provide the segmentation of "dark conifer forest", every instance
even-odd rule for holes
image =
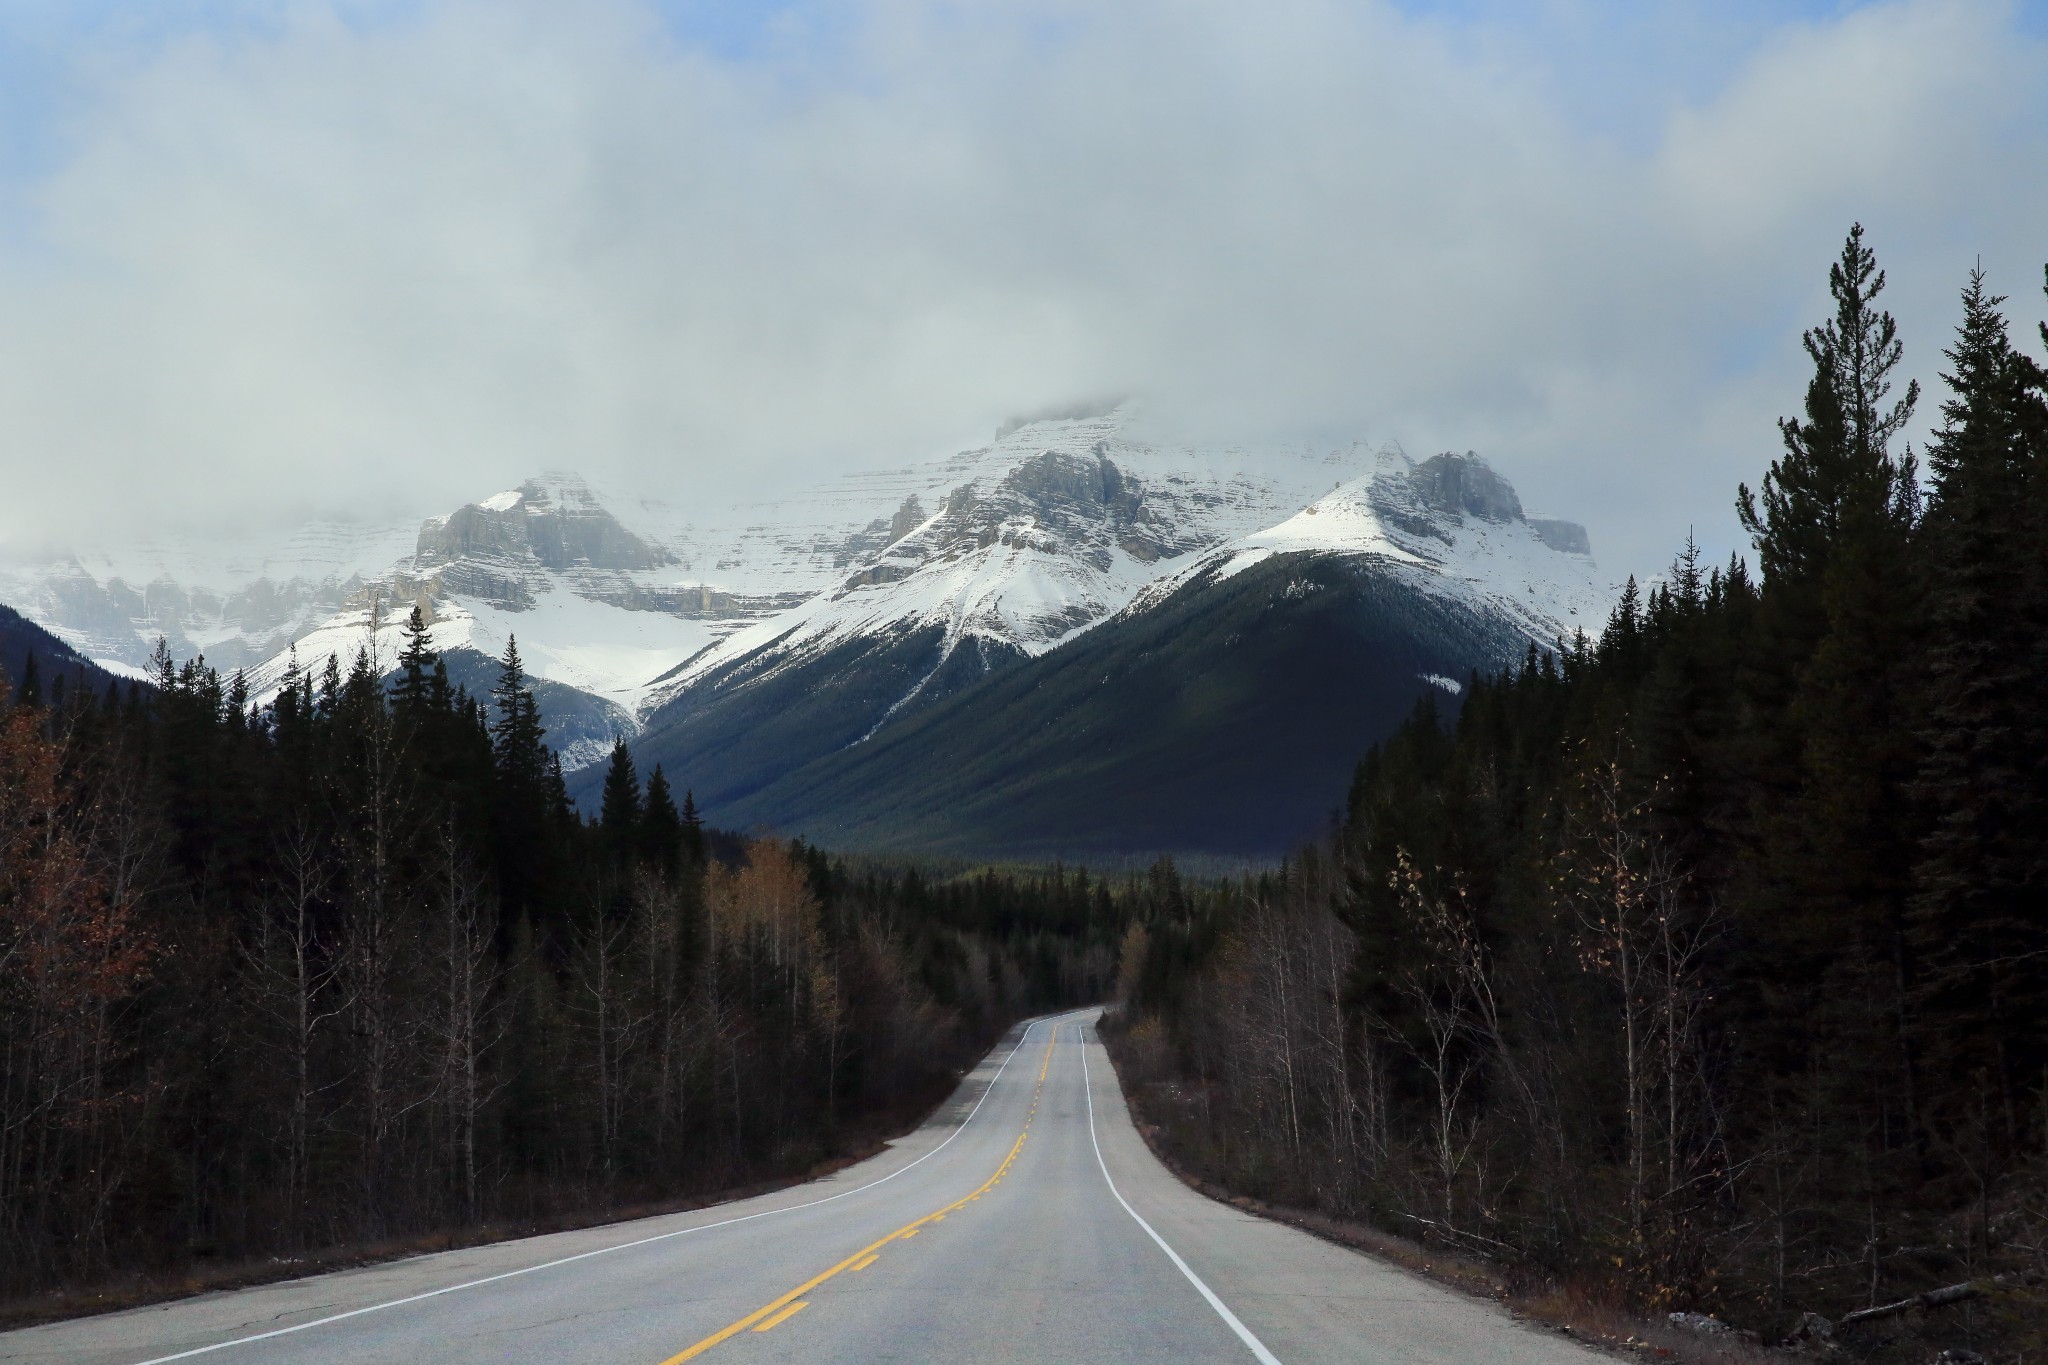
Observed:
[[[0,1294],[587,1215],[800,1175],[915,1120],[1018,1017],[1102,999],[1121,1077],[1166,1153],[1229,1190],[1367,1223],[1637,1311],[1708,1310],[1771,1339],[1842,1340],[1935,1302],[1969,1314],[1980,1339],[2041,1351],[2048,1262],[2048,385],[1981,271],[1968,276],[1925,450],[1903,439],[1920,401],[1860,227],[1828,272],[1835,313],[1805,336],[1812,374],[1765,473],[1736,500],[1755,553],[1709,564],[1691,540],[1646,591],[1632,580],[1604,627],[1421,707],[1358,765],[1341,822],[1272,872],[1228,881],[1185,880],[1169,861],[1118,882],[1062,869],[946,874],[716,831],[666,776],[615,747],[596,812],[573,807],[514,646],[488,696],[452,685],[416,612],[401,657],[318,660],[257,707],[240,679],[162,653],[150,686],[27,667],[0,703]]]
[[[801,1175],[916,1120],[1019,1015],[1101,998],[1111,978],[1121,913],[1085,872],[951,877],[850,865],[803,846],[714,833],[658,770],[642,775],[619,745],[594,820],[572,810],[514,646],[489,697],[452,688],[416,612],[400,659],[358,657],[291,674],[273,704],[252,708],[241,680],[162,654],[154,685],[93,686],[31,666],[0,705],[0,1295],[240,1264],[338,1246],[402,1246],[421,1235],[491,1223],[513,1228]]]
[[[1756,563],[1707,564],[1690,544],[1647,593],[1632,582],[1601,633],[1469,685],[1454,718],[1427,704],[1359,766],[1340,833],[1260,881],[1199,894],[1132,926],[1123,952],[1121,1065],[1171,1150],[1235,1190],[1371,1222],[1500,1264],[1600,1287],[1636,1309],[1711,1310],[1776,1340],[1816,1312],[1848,1342],[1924,1291],[1963,1285],[1947,1301],[2015,1349],[2042,1350],[2048,1240],[2048,388],[1981,272],[1968,277],[1924,472],[1900,437],[1920,394],[1898,377],[1902,343],[1878,299],[1885,280],[1857,229],[1829,273],[1835,315],[1805,337],[1813,374],[1761,485],[1738,496]]]

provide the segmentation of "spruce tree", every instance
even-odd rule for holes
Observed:
[[[551,934],[556,926],[542,917],[549,911],[558,871],[556,852],[558,826],[553,773],[535,698],[526,682],[515,639],[509,639],[492,692],[493,718],[489,731],[495,779],[492,791],[492,825],[498,852],[498,877],[508,924],[523,914],[532,913],[537,927]]]
[[[527,685],[515,638],[511,636],[500,662],[500,675],[491,692],[497,717],[492,726],[493,745],[502,779],[514,790],[533,797],[541,792],[547,775],[547,757],[543,742],[546,732],[540,721],[536,699]]]
[[[398,661],[398,676],[392,687],[394,706],[401,718],[412,724],[419,723],[433,699],[433,673],[440,665],[439,655],[431,647],[430,630],[419,607],[414,605],[404,626],[404,642]]]
[[[661,765],[657,763],[648,781],[645,796],[645,810],[641,833],[642,856],[665,876],[673,878],[678,872],[684,855],[684,825],[674,803],[671,789]]]
[[[1928,459],[1937,484],[1927,519],[1929,607],[1924,737],[1926,752],[1916,791],[1927,809],[1912,911],[1917,942],[1927,962],[1921,997],[1941,1026],[1929,1034],[1949,1083],[1950,1105],[1967,1107],[1989,1088],[2009,1124],[2044,1063],[2043,1029],[2048,1027],[2048,980],[2039,907],[2048,901],[2048,795],[2036,777],[2048,755],[2048,715],[2043,714],[2038,655],[2048,616],[2039,566],[2048,465],[2048,408],[2041,369],[2009,344],[2001,297],[1988,294],[1982,269],[1973,271],[1963,294],[1964,315],[1944,378],[1952,393]]]
[[[693,790],[686,789],[681,815],[684,852],[691,862],[701,865],[706,861],[707,846],[703,828],[703,820],[694,802]]]
[[[1886,280],[1856,223],[1830,271],[1829,286],[1837,310],[1832,320],[1804,334],[1804,346],[1814,366],[1805,401],[1805,418],[1780,419],[1783,455],[1770,465],[1760,499],[1745,485],[1739,489],[1738,513],[1755,541],[1764,578],[1785,619],[1782,644],[1803,658],[1824,631],[1821,581],[1849,523],[1883,519],[1912,497],[1910,465],[1893,458],[1889,445],[1910,419],[1919,394],[1916,380],[1896,402],[1886,404],[1903,350],[1893,317],[1875,306]]]
[[[1842,1150],[1862,1150],[1861,1180],[1878,1184],[1903,1177],[1894,1160],[1908,1130],[1919,1132],[1917,1071],[1909,1016],[1914,974],[1905,925],[1914,819],[1908,792],[1919,753],[1913,727],[1920,605],[1914,562],[1918,480],[1911,454],[1890,449],[1917,402],[1917,384],[1889,402],[1902,350],[1894,320],[1875,303],[1886,282],[1857,225],[1828,275],[1836,315],[1804,338],[1813,368],[1803,418],[1780,422],[1784,453],[1769,469],[1761,500],[1742,489],[1738,508],[1754,539],[1764,574],[1754,639],[1745,654],[1743,706],[1750,721],[1730,760],[1751,786],[1747,847],[1738,857],[1750,963],[1741,974],[1771,1023],[1749,1032],[1763,1064],[1795,1085],[1818,1065],[1836,1077],[1845,1098],[1826,1110]]]
[[[637,850],[643,819],[642,798],[636,770],[624,738],[616,738],[602,789],[600,824],[614,861],[621,865],[628,863]]]

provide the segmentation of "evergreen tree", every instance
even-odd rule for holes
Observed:
[[[577,821],[575,806],[566,789],[566,783],[558,752],[548,748],[546,752],[546,775],[544,781],[544,796],[545,808],[555,828],[559,830],[574,825]]]
[[[603,785],[600,822],[614,861],[622,866],[630,861],[639,846],[644,815],[639,780],[629,751],[623,739],[616,737]]]
[[[536,699],[527,685],[515,638],[511,636],[500,662],[500,675],[492,690],[496,718],[490,731],[501,777],[512,790],[536,798],[542,793],[549,768],[544,744],[545,730],[541,724]]]
[[[1910,419],[1919,394],[1915,380],[1898,401],[1885,405],[1903,350],[1893,317],[1874,305],[1886,282],[1856,223],[1830,271],[1829,287],[1837,309],[1833,319],[1804,335],[1804,344],[1815,370],[1807,388],[1805,419],[1781,419],[1780,430],[1785,453],[1769,467],[1760,504],[1745,484],[1739,491],[1738,512],[1757,544],[1763,575],[1774,592],[1817,596],[1824,571],[1849,521],[1880,518],[1911,498],[1910,466],[1892,458],[1889,444]],[[1817,600],[1801,604],[1818,614]]]
[[[673,878],[679,871],[684,855],[684,824],[674,804],[671,789],[661,765],[657,763],[646,787],[644,820],[641,829],[641,855],[666,877]]]
[[[416,605],[411,610],[404,627],[404,643],[398,661],[398,676],[392,687],[392,697],[398,714],[409,723],[418,724],[434,700],[433,676],[441,667],[441,661],[431,645],[430,631],[420,607]],[[445,680],[444,669],[439,676]]]
[[[693,791],[686,789],[681,815],[684,851],[690,862],[701,865],[706,861],[707,849],[703,828],[703,820],[694,802]]]
[[[343,686],[341,673],[337,655],[331,652],[327,657],[321,673],[316,703],[319,714],[324,717],[332,717],[341,706]]]
[[[509,639],[491,699],[495,717],[488,726],[496,780],[492,792],[492,824],[498,855],[497,863],[507,923],[529,913],[545,940],[558,926],[543,917],[553,901],[559,868],[556,856],[557,816],[553,773],[535,698],[527,686],[515,639]]]
[[[1945,1025],[1931,1043],[1939,1052],[1953,1104],[1967,1106],[1989,1091],[2013,1142],[2022,1086],[2031,1085],[2048,1061],[2048,975],[2041,963],[2048,944],[2038,907],[2048,903],[2048,793],[2038,779],[2048,748],[2048,721],[2039,674],[2041,641],[2048,625],[2039,547],[2048,542],[2048,408],[2041,369],[2009,344],[2001,297],[1988,294],[1982,269],[1973,271],[1963,294],[1964,315],[1944,378],[1951,392],[1928,460],[1937,484],[1926,524],[1930,608],[1924,738],[1927,752],[1917,789],[1927,811],[1913,910],[1917,942],[1928,960],[1923,998]]]
[[[33,649],[26,652],[17,697],[19,705],[38,708],[42,702],[42,689],[39,671]]]
[[[1917,1070],[1909,1018],[1913,973],[1905,921],[1915,820],[1907,792],[1919,755],[1913,727],[1921,581],[1913,570],[1918,493],[1914,460],[1890,449],[1917,402],[1917,384],[1887,403],[1902,350],[1895,322],[1874,303],[1886,283],[1858,225],[1828,275],[1836,316],[1805,337],[1814,372],[1807,391],[1807,419],[1781,422],[1785,452],[1767,475],[1761,513],[1744,488],[1740,506],[1764,567],[1758,640],[1748,659],[1754,747],[1740,759],[1757,784],[1750,873],[1751,943],[1761,950],[1747,979],[1773,1006],[1778,1025],[1753,1035],[1787,1079],[1812,1073],[1817,1057],[1844,1088],[1842,1147],[1864,1152],[1861,1180],[1907,1179],[1894,1160],[1919,1135]]]

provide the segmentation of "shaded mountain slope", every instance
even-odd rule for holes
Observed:
[[[0,677],[5,677],[10,689],[20,686],[27,660],[32,653],[45,694],[60,675],[68,688],[83,682],[102,695],[115,676],[95,664],[72,646],[9,607],[0,604]]]
[[[780,660],[757,653],[703,678],[683,700],[653,713],[633,748],[643,770],[658,761],[708,809],[736,809],[814,760],[862,743],[884,718],[902,719],[975,685],[990,672],[1023,658],[1021,653],[981,639],[952,648],[942,627],[925,625],[874,636],[855,636],[832,642],[798,669],[772,667]],[[570,791],[588,809],[602,779],[601,767],[572,775]]]
[[[1377,557],[1280,554],[1232,575],[1201,573],[1144,609],[1126,612],[1047,655],[1013,664],[854,745],[796,764],[745,793],[722,784],[720,772],[734,770],[734,752],[694,743],[705,733],[691,724],[651,727],[637,747],[643,766],[657,761],[698,791],[721,824],[767,826],[841,848],[889,848],[978,857],[1099,858],[1167,852],[1275,857],[1340,806],[1356,757],[1400,722],[1425,690],[1520,656],[1530,638],[1497,616],[1421,586],[1416,569]]]

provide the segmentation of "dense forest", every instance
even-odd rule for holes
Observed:
[[[1631,581],[1603,630],[1466,685],[1454,716],[1423,706],[1358,766],[1341,828],[1264,876],[1186,883],[1169,862],[1117,885],[1059,869],[942,875],[721,832],[618,745],[595,812],[571,806],[514,646],[488,696],[452,685],[416,612],[401,656],[322,660],[257,707],[241,680],[161,653],[153,685],[92,684],[29,667],[0,702],[0,1294],[615,1209],[802,1173],[919,1114],[1016,1017],[1115,995],[1109,1040],[1143,1116],[1184,1165],[1235,1190],[1388,1228],[1642,1309],[1708,1310],[1769,1337],[1828,1334],[1862,1352],[1932,1289],[1980,1343],[2048,1345],[2048,373],[2017,346],[1982,273],[1969,276],[1933,442],[1916,453],[1902,439],[1919,399],[1860,228],[1829,271],[1835,315],[1805,337],[1814,372],[1759,488],[1737,499],[1755,556],[1710,566],[1690,543],[1646,593]]]
[[[160,652],[155,683],[94,687],[27,662],[11,695],[0,680],[0,1296],[346,1245],[393,1244],[433,1231],[584,1215],[802,1173],[914,1119],[1020,1014],[1098,999],[1109,989],[1123,910],[1083,873],[934,875],[838,862],[809,847],[713,833],[657,767],[643,782],[623,744],[613,754],[600,810],[587,819],[570,807],[514,644],[488,697],[452,686],[415,611],[402,655],[293,668],[273,702],[252,707],[244,681]]]
[[[1954,1307],[1936,1328],[2035,1352],[2048,1345],[2041,1281],[2048,1265],[2048,1029],[2048,376],[2010,337],[1982,272],[1970,275],[1924,478],[1902,436],[1919,391],[1895,384],[1901,339],[1877,300],[1884,280],[1858,228],[1829,272],[1835,315],[1805,338],[1813,366],[1802,415],[1781,422],[1782,451],[1738,507],[1758,562],[1708,566],[1690,544],[1647,594],[1632,582],[1602,632],[1468,686],[1454,721],[1427,704],[1359,766],[1340,834],[1255,883],[1181,895],[1130,928],[1124,950],[1118,1059],[1169,1146],[1194,1168],[1243,1192],[1379,1224],[1654,1309],[1710,1310],[1772,1338],[1832,1331],[1857,1350],[1914,1319],[1890,1307],[1946,1285]]]

